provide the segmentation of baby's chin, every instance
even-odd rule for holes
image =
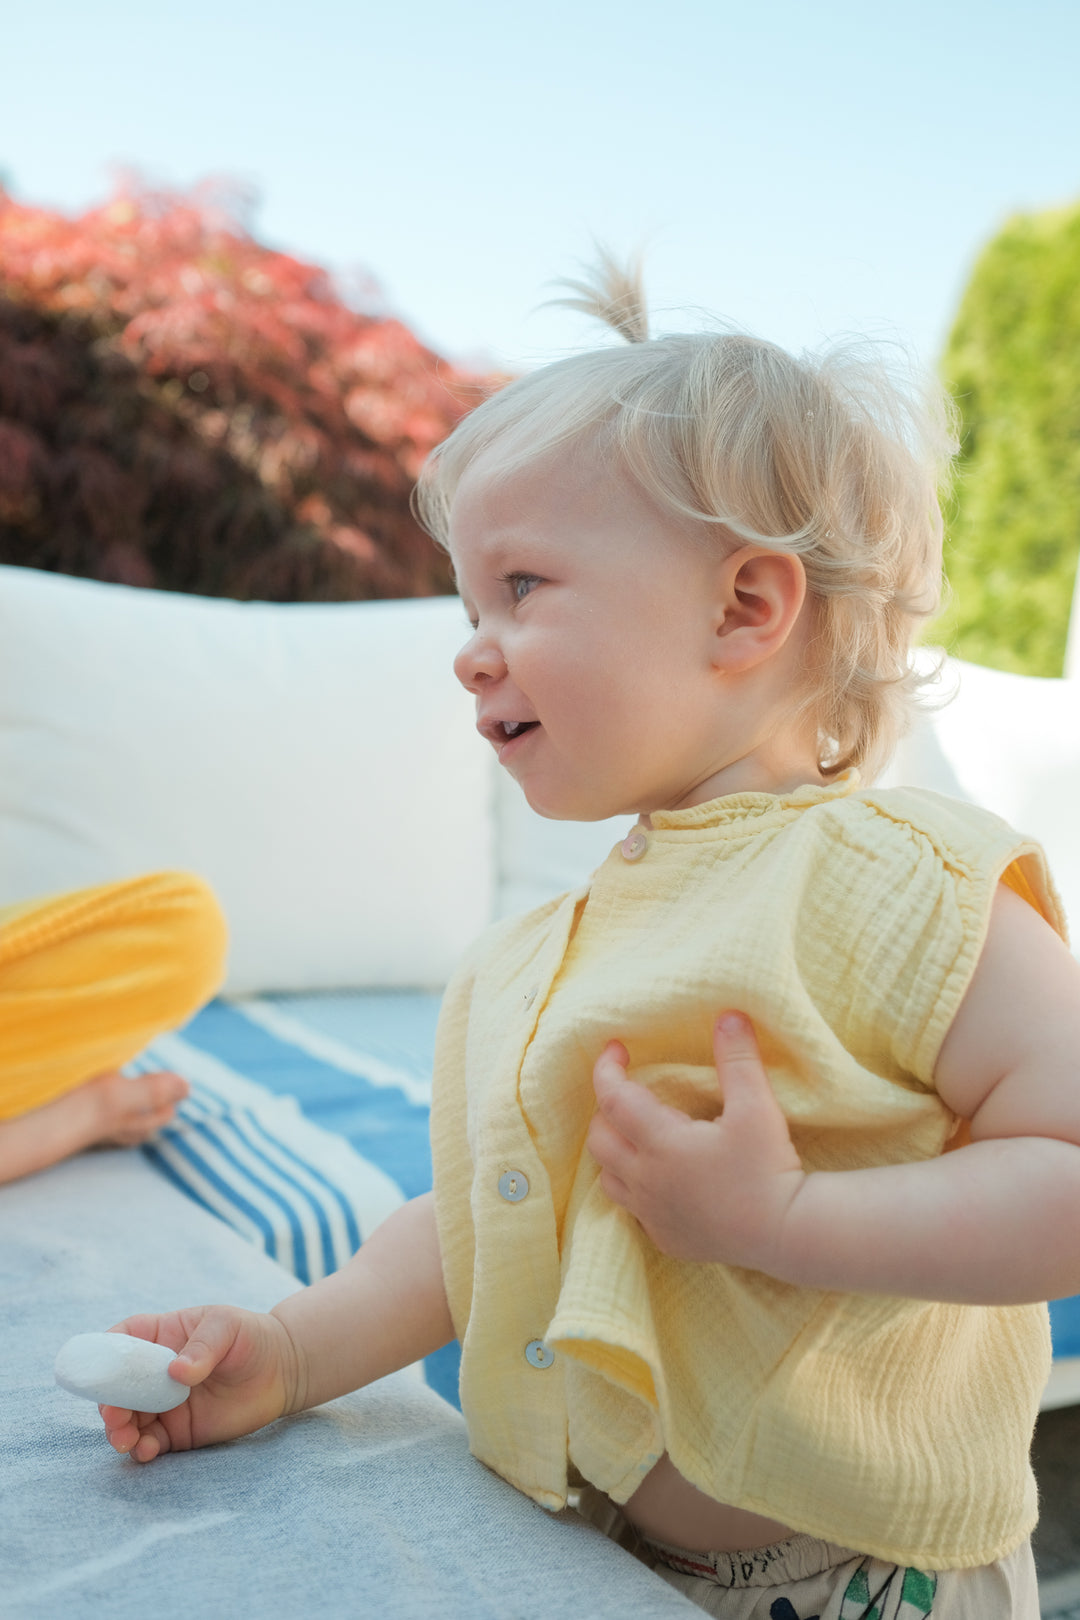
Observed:
[[[596,823],[625,816],[636,817],[640,813],[634,808],[624,807],[620,804],[591,795],[575,796],[544,793],[542,789],[529,788],[519,782],[529,807],[536,813],[547,820],[582,823]]]

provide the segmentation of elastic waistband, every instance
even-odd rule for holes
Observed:
[[[656,1560],[679,1572],[700,1577],[726,1588],[770,1587],[814,1576],[863,1556],[852,1550],[802,1533],[785,1540],[759,1548],[736,1552],[702,1552],[677,1547],[648,1539],[644,1544]]]

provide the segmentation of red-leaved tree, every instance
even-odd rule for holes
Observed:
[[[436,594],[451,589],[446,559],[415,523],[409,493],[423,457],[497,381],[465,374],[423,347],[401,322],[356,312],[339,296],[326,272],[258,244],[212,187],[182,197],[128,186],[105,205],[74,219],[19,204],[0,190],[0,561],[132,584],[239,598],[330,600]]]

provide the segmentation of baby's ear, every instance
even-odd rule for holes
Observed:
[[[801,560],[796,554],[748,544],[727,555],[721,563],[713,663],[729,672],[753,667],[779,651],[787,642],[801,614],[806,598],[806,574]]]

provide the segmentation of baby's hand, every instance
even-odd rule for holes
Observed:
[[[761,1061],[751,1024],[739,1013],[723,1013],[714,1026],[714,1052],[724,1109],[715,1121],[695,1120],[659,1101],[647,1088],[627,1081],[628,1053],[619,1040],[608,1043],[593,1069],[598,1108],[590,1126],[586,1144],[600,1166],[603,1192],[635,1216],[652,1241],[662,1252],[686,1260],[723,1262],[775,1274],[787,1212],[806,1178]]]
[[[165,1413],[144,1413],[108,1406],[99,1407],[110,1445],[141,1463],[171,1450],[186,1450],[244,1435],[298,1407],[299,1370],[295,1348],[285,1326],[276,1317],[224,1306],[209,1306],[162,1315],[138,1315],[123,1321],[110,1330],[163,1344],[179,1353],[168,1369],[169,1375],[192,1389],[188,1401]]]

